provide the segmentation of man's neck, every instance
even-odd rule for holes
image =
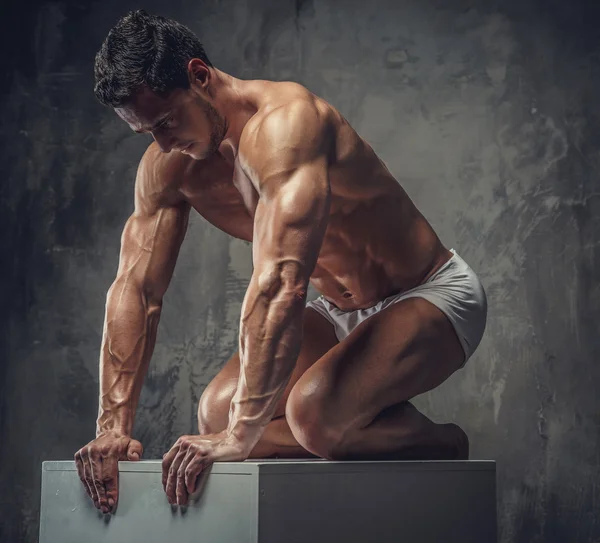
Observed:
[[[215,68],[211,86],[214,93],[214,100],[213,105],[225,119],[227,123],[227,130],[223,142],[232,146],[237,151],[241,134],[246,124],[258,109],[258,105],[254,96],[249,87],[249,82],[238,79]]]

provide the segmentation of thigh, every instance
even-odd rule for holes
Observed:
[[[306,307],[303,318],[303,338],[300,352],[296,362],[294,370],[273,418],[279,417],[285,414],[285,406],[291,390],[303,374],[319,359],[329,350],[338,343],[332,324],[316,311]],[[209,384],[206,389],[202,401],[209,404],[211,410],[228,410],[232,398],[237,388],[240,370],[239,352],[236,352]]]
[[[373,315],[358,326],[340,343],[327,352],[302,375],[291,392],[290,404],[305,406],[298,413],[318,409],[323,422],[342,429],[357,425],[363,427],[370,423],[379,413],[388,407],[406,401],[439,385],[461,366],[464,358],[464,352],[452,325],[441,311],[429,302],[421,298],[410,298],[398,302]]]

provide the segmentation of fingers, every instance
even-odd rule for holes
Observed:
[[[178,471],[180,466],[188,452],[187,449],[180,445],[179,450],[169,469],[166,490],[167,497],[170,504],[177,504],[177,487]]]
[[[82,456],[82,450],[75,452],[75,464],[77,469],[78,475],[83,485],[85,490],[89,497],[93,500],[93,494],[86,477],[85,465],[87,464],[87,458],[84,463]]]
[[[172,463],[176,456],[179,451],[179,447],[180,441],[178,440],[168,452],[163,456],[162,469],[162,482],[163,488],[166,492],[169,471]]]
[[[127,452],[127,456],[128,460],[133,461],[139,461],[143,453],[143,449],[142,444],[138,441],[132,439],[128,446]]]
[[[177,503],[179,505],[186,505],[188,502],[189,494],[193,493],[188,491],[187,483],[189,466],[194,464],[196,457],[196,447],[190,443],[185,457],[178,470],[176,491]]]
[[[98,502],[97,506],[105,514],[109,512],[108,501],[106,494],[106,489],[103,480],[103,464],[104,460],[97,450],[92,449],[88,454],[89,462],[93,484],[95,489]]]
[[[118,501],[118,461],[127,459],[132,460],[139,460],[143,452],[141,443],[126,436],[114,434],[108,434],[97,437],[75,454],[75,461],[78,473],[86,491],[93,501],[96,508],[101,510],[104,514],[114,512]]]
[[[201,436],[182,436],[163,458],[163,484],[169,503],[180,505],[187,505],[190,495],[194,494],[200,475],[206,467],[215,461],[210,447],[215,445],[208,438]]]
[[[102,458],[102,482],[105,488],[108,510],[109,514],[115,511],[118,500],[118,459],[114,456],[110,455]]]
[[[204,467],[204,464],[201,458],[197,456],[193,456],[187,464],[184,475],[184,482],[188,495],[192,495],[196,489],[196,485],[197,479]]]
[[[84,447],[81,452],[82,467],[85,483],[89,494],[93,502],[95,507],[99,509],[100,507],[98,495],[93,479],[92,471],[88,453],[88,447]]]

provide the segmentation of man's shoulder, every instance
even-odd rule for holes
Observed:
[[[240,154],[254,165],[276,157],[282,158],[283,154],[290,159],[297,158],[302,161],[302,155],[306,150],[310,154],[315,150],[325,150],[333,140],[334,132],[334,125],[329,104],[298,84],[285,83],[286,86],[293,85],[284,94],[284,98],[265,104],[246,126],[240,140]]]
[[[255,117],[253,128],[254,135],[262,135],[279,139],[287,137],[291,134],[300,135],[315,129],[325,130],[330,119],[330,106],[327,102],[313,94],[300,84],[285,83],[293,88],[285,92],[283,97],[271,104],[267,103],[260,114]]]
[[[150,209],[178,205],[185,199],[181,190],[192,164],[190,158],[179,153],[162,153],[157,143],[153,141],[148,147],[140,160],[137,171],[135,185],[135,192],[136,206],[140,206]]]

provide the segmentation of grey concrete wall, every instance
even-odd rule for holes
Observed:
[[[416,400],[419,407],[436,420],[457,420],[471,436],[473,457],[498,459],[499,536],[501,542],[592,542],[600,539],[596,499],[599,480],[599,378],[600,256],[599,107],[595,104],[600,75],[596,22],[600,11],[593,3],[544,1],[388,0],[298,0],[118,1],[90,2],[40,0],[26,11],[3,12],[0,147],[1,363],[0,434],[1,542],[36,541],[41,460],[70,458],[76,449],[93,437],[97,402],[98,359],[105,294],[116,272],[120,230],[132,208],[133,171],[149,140],[135,135],[110,111],[97,104],[92,94],[92,58],[109,28],[127,9],[141,7],[179,19],[198,33],[214,63],[237,77],[297,80],[333,103],[377,150],[449,246],[455,247],[480,274],[488,290],[490,311],[487,335],[470,364],[437,390]],[[146,457],[159,457],[181,434],[194,432],[196,404],[202,390],[236,348],[239,312],[251,268],[250,248],[194,217],[166,300],[155,354],[142,398],[135,433],[146,447]]]

